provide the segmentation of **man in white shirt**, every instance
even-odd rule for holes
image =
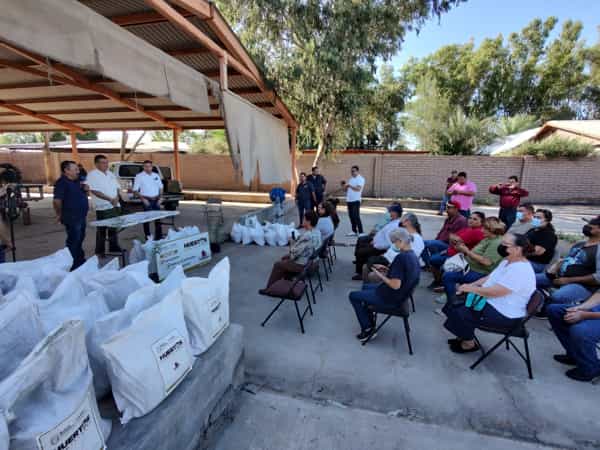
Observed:
[[[159,175],[153,171],[153,162],[147,159],[143,164],[143,171],[136,175],[133,188],[134,194],[141,199],[143,205],[144,211],[156,210],[160,210],[160,199],[163,189],[163,185]],[[159,221],[155,221],[155,234],[154,238],[158,240],[162,238],[162,229]],[[150,231],[149,222],[143,224],[145,236],[150,236]]]
[[[346,191],[346,200],[349,217],[351,222],[352,230],[353,231],[346,236],[357,236],[363,233],[363,228],[360,216],[360,207],[362,194],[365,184],[365,180],[359,173],[359,167],[355,165],[351,169],[351,178],[346,182],[342,180],[342,186]]]
[[[103,155],[96,155],[94,159],[95,169],[89,172],[85,182],[89,187],[93,204],[95,208],[97,220],[103,220],[121,215],[119,199],[119,192],[120,186],[114,174],[108,170],[108,159]],[[96,239],[95,254],[101,256],[105,255],[107,231],[107,227],[97,227],[96,232]],[[108,229],[109,252],[119,253],[122,251],[119,245],[117,231],[113,228]]]
[[[363,266],[370,257],[383,255],[389,249],[392,243],[389,237],[391,231],[399,227],[403,210],[401,204],[393,204],[387,208],[391,217],[391,221],[387,224],[376,233],[372,241],[365,243],[365,240],[359,240],[355,249],[355,266],[356,272],[352,280],[363,280],[362,276]]]

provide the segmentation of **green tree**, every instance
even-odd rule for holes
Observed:
[[[262,62],[268,76],[298,119],[302,127],[310,130],[305,136],[312,136],[318,143],[317,161],[323,153],[330,150],[335,137],[345,133],[345,125],[364,104],[369,85],[373,80],[377,58],[387,58],[398,51],[407,32],[418,28],[433,15],[440,15],[462,0],[367,0],[359,1],[337,0],[258,0],[251,2],[244,0],[217,1],[217,4],[239,31],[242,40],[257,60]]]
[[[473,115],[481,119],[494,115],[509,116],[520,114],[534,115],[544,120],[560,118],[586,117],[586,112],[582,110],[582,100],[587,85],[593,85],[585,69],[586,61],[598,60],[586,47],[581,37],[582,23],[568,20],[563,23],[561,33],[550,41],[550,36],[558,21],[554,16],[545,20],[535,19],[519,32],[510,34],[506,41],[501,35],[495,38],[483,40],[478,48],[471,43],[445,46],[423,59],[409,61],[402,70],[413,92],[421,79],[428,76],[434,79],[441,93],[453,105],[459,106],[468,116]]]
[[[540,123],[536,117],[525,114],[519,114],[509,117],[500,117],[495,126],[495,131],[498,136],[504,137],[521,132],[537,127]]]

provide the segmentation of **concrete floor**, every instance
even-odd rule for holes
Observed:
[[[445,342],[449,335],[442,327],[443,319],[434,313],[433,294],[423,287],[430,283],[430,276],[425,273],[415,297],[417,312],[410,317],[415,355],[408,354],[401,320],[392,320],[374,341],[363,348],[353,336],[359,331],[356,319],[347,299],[350,291],[360,288],[360,283],[352,281],[352,247],[340,246],[332,280],[325,284],[325,291],[318,295],[313,316],[306,319],[306,335],[301,335],[293,306],[285,304],[264,328],[259,325],[275,303],[256,292],[265,284],[273,262],[285,253],[287,249],[226,244],[214,261],[229,255],[232,266],[231,300],[231,320],[244,326],[247,379],[254,394],[240,394],[239,414],[214,445],[217,449],[251,449],[314,448],[332,450],[363,448],[497,448],[535,448],[531,444],[556,448],[600,448],[599,386],[571,381],[564,376],[565,367],[552,361],[552,354],[562,352],[546,321],[533,320],[531,325],[534,380],[528,380],[525,366],[514,351],[499,350],[473,372],[467,368],[477,355],[455,355],[449,351]],[[47,254],[64,246],[64,233],[60,225],[51,223],[53,215],[47,202],[32,207],[34,226],[16,226],[20,258],[31,258]],[[198,203],[182,204],[179,224],[203,224],[203,211]],[[430,213],[420,215],[425,238],[433,237],[443,219]],[[227,205],[225,211],[229,222],[256,206]],[[362,215],[366,228],[370,228],[383,208],[365,208]],[[347,217],[343,214],[337,242],[351,244],[344,236],[348,229]],[[141,231],[131,230],[123,234],[122,244],[128,247],[132,238],[140,235]],[[493,344],[498,337],[485,335],[480,337],[484,345]],[[93,247],[93,230],[85,242],[89,253]],[[205,275],[211,266],[197,269],[192,275]]]
[[[599,386],[571,381],[564,376],[565,367],[553,361],[552,354],[562,352],[546,321],[533,320],[530,326],[535,380],[528,380],[525,365],[513,351],[499,350],[474,371],[468,370],[476,355],[455,355],[449,351],[445,342],[449,335],[442,327],[443,318],[433,312],[439,306],[433,302],[434,295],[424,287],[430,282],[430,275],[425,273],[416,294],[417,312],[410,318],[415,355],[408,354],[401,320],[392,320],[373,342],[363,348],[354,336],[359,330],[353,311],[348,302],[348,292],[360,288],[360,283],[352,281],[352,247],[338,247],[338,257],[332,280],[326,284],[324,293],[318,296],[314,315],[306,320],[306,335],[301,335],[293,306],[284,304],[264,328],[259,325],[274,305],[273,301],[257,294],[257,290],[264,286],[273,261],[285,253],[285,249],[233,246],[228,246],[224,254],[230,255],[232,266],[231,307],[232,320],[245,326],[247,380],[256,386],[259,396],[241,403],[241,418],[251,410],[260,415],[266,404],[275,403],[274,409],[291,411],[276,422],[275,427],[265,425],[248,428],[244,421],[234,421],[215,448],[249,448],[272,449],[305,447],[280,444],[297,438],[320,439],[312,448],[335,449],[357,448],[355,439],[369,448],[399,448],[404,435],[414,429],[402,421],[374,440],[367,427],[348,425],[364,420],[363,410],[397,416],[414,422],[444,427],[453,445],[440,441],[437,448],[449,448],[463,441],[461,448],[482,448],[466,435],[449,433],[479,433],[482,441],[493,442],[487,436],[500,436],[520,442],[568,448],[600,448]],[[308,418],[314,414],[306,402],[329,402],[345,406],[344,412],[328,413],[320,417],[323,423],[317,426],[314,418],[304,420],[293,408],[306,408]],[[422,216],[425,237],[431,237],[439,227],[441,218]],[[428,431],[421,438],[417,435],[407,448],[431,448]],[[367,227],[373,224],[380,209],[366,208],[362,217]],[[338,241],[342,244],[349,225],[344,215]],[[496,342],[497,336],[481,335],[482,344],[489,346]],[[315,433],[328,433],[329,428],[337,436],[333,441]],[[495,441],[497,448],[512,448],[517,444]],[[307,420],[309,431],[302,432],[301,427]],[[398,447],[388,442],[393,435]],[[460,436],[460,440],[454,442],[452,436]]]

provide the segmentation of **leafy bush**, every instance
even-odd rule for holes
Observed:
[[[550,159],[563,157],[571,159],[575,159],[589,156],[594,153],[594,146],[590,144],[581,142],[574,139],[561,137],[552,137],[538,142],[527,142],[516,148],[511,154],[516,155],[527,155],[534,156],[538,158],[545,158]]]

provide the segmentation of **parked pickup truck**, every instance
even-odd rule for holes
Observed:
[[[129,162],[121,161],[119,162],[114,162],[109,165],[109,169],[116,177],[121,187],[120,195],[122,206],[126,209],[134,209],[141,205],[141,200],[133,195],[133,187],[135,176],[143,170],[143,162]],[[166,210],[176,210],[180,200],[183,200],[182,187],[180,182],[172,179],[172,172],[170,167],[154,165],[152,170],[159,175],[163,184],[163,194],[161,198],[161,203]]]

